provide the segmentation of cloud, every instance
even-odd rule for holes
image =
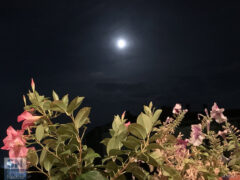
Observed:
[[[107,92],[119,92],[119,91],[123,92],[127,92],[140,91],[138,90],[143,91],[145,88],[146,90],[146,84],[142,82],[137,83],[121,82],[101,82],[103,83],[98,83],[96,84],[96,88],[100,90],[100,91]]]

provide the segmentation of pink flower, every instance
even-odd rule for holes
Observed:
[[[167,117],[165,122],[168,124],[169,123],[173,122],[174,119],[170,117]]]
[[[18,116],[17,121],[19,122],[23,121],[22,128],[23,129],[25,130],[26,129],[30,126],[34,125],[35,124],[33,123],[41,118],[41,116],[34,116],[30,113],[28,111],[24,111],[23,113]]]
[[[130,124],[131,124],[130,120],[129,122],[124,124],[126,128],[127,126],[127,129]]]
[[[188,139],[185,140],[181,139],[177,139],[177,142],[175,148],[176,146],[176,151],[175,151],[177,155],[182,156],[183,157],[187,152],[186,145],[187,147]]]
[[[9,150],[9,155],[10,159],[20,157],[26,157],[28,149],[28,148],[25,147],[26,140],[23,137],[24,130],[17,130],[17,131],[11,126],[9,126],[7,130],[7,137],[3,139],[4,146],[0,148],[4,150]]]
[[[210,111],[211,117],[212,118],[214,118],[215,119],[217,123],[222,123],[227,120],[227,117],[223,115],[224,109],[225,108],[222,108],[220,109],[215,102],[214,105],[212,107],[212,111]]]
[[[20,158],[26,157],[28,152],[28,148],[27,148],[24,146],[14,146],[14,147],[10,149],[9,153],[9,157],[10,159],[17,158],[22,157]]]
[[[192,125],[191,128],[192,132],[191,130],[191,136],[189,142],[190,143],[194,145],[195,146],[200,146],[198,145],[202,144],[202,142],[205,137],[203,133],[202,132],[202,128],[201,124],[196,124],[198,125]]]
[[[181,113],[182,109],[182,108],[181,104],[176,104],[173,109],[172,113],[175,114],[177,114]]]
[[[187,144],[189,141],[188,139],[185,140],[181,139],[177,139],[177,145],[180,145],[186,148]]]

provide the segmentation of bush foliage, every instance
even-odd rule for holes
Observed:
[[[40,95],[35,89],[35,84],[32,79],[31,87],[33,89],[27,94],[28,100],[24,97],[24,112],[18,116],[18,122],[22,122],[22,130],[15,130],[10,126],[7,130],[7,137],[3,140],[5,145],[1,148],[9,151],[9,157],[13,159],[17,157],[26,157],[28,168],[35,167],[35,172],[28,169],[28,173],[43,173],[49,180],[63,180],[67,179],[86,180],[96,179],[101,180],[109,179],[113,180],[136,179],[142,180],[147,179],[151,180],[170,179],[176,180],[187,179],[218,179],[218,177],[229,175],[237,175],[240,171],[240,141],[239,130],[230,124],[227,119],[223,114],[224,108],[219,108],[215,102],[211,111],[205,110],[205,115],[199,114],[199,124],[193,124],[190,139],[183,139],[181,132],[175,137],[175,131],[183,119],[188,110],[182,110],[181,104],[177,104],[173,109],[172,117],[169,117],[161,122],[160,117],[162,110],[154,108],[152,102],[147,106],[143,106],[143,111],[138,116],[135,123],[129,123],[125,117],[125,112],[120,116],[116,114],[112,123],[112,127],[109,131],[111,137],[104,139],[100,142],[106,146],[106,154],[103,158],[91,148],[82,143],[89,121],[90,107],[80,107],[85,97],[76,97],[70,101],[67,94],[60,98],[54,90],[51,98]],[[211,131],[211,122],[214,121],[222,125],[222,131],[217,132]],[[62,124],[59,119],[64,116],[69,118],[69,122]],[[101,163],[95,163],[98,157]]]

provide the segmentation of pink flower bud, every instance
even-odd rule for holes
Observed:
[[[122,121],[123,120],[125,116],[126,111],[124,111],[121,116]]]
[[[35,91],[35,84],[33,78],[31,78],[31,86],[33,91]]]

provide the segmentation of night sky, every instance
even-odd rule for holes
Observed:
[[[9,125],[20,128],[16,121],[17,116],[23,111],[22,95],[27,93],[30,88],[30,78],[34,78],[37,90],[42,94],[50,97],[53,89],[61,96],[67,93],[73,98],[78,95],[86,97],[83,106],[91,106],[91,128],[111,122],[114,114],[120,114],[125,110],[129,110],[132,114],[137,114],[142,110],[142,106],[152,101],[157,108],[163,105],[172,107],[176,103],[189,104],[192,110],[202,110],[204,103],[210,107],[215,101],[222,107],[229,109],[240,108],[240,60],[240,2],[234,1],[160,1],[132,0],[125,1],[101,0],[83,1],[77,0],[65,1],[17,1],[11,4],[0,4],[0,78],[1,82],[0,95],[1,120],[0,135],[0,146],[2,146],[2,140],[6,135],[6,130]],[[121,50],[115,45],[118,38],[126,39],[127,46]],[[0,151],[1,156],[4,151]]]

